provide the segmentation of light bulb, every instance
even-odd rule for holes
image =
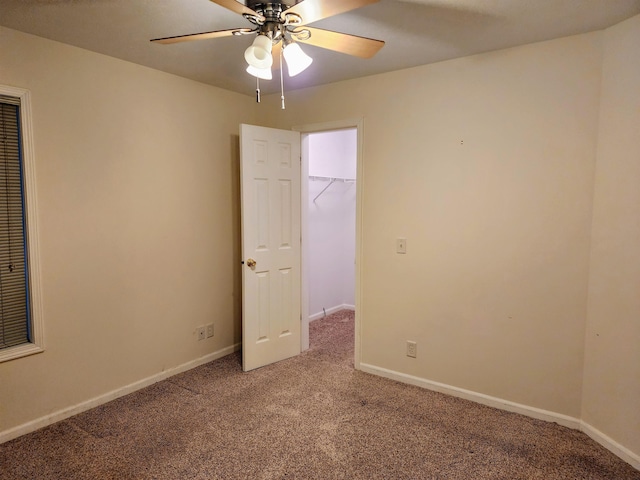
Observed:
[[[310,66],[313,60],[313,59],[303,52],[299,45],[295,43],[289,43],[283,50],[283,55],[287,64],[289,75],[292,77],[300,73]]]

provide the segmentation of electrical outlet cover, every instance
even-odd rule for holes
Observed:
[[[406,355],[409,357],[416,358],[417,356],[417,343],[414,341],[407,341],[406,348]]]

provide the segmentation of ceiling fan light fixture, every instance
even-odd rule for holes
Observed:
[[[305,53],[303,51],[297,43],[290,43],[283,49],[282,53],[285,59],[288,68],[288,72],[290,77],[296,76],[310,66],[313,61],[313,59]]]
[[[233,36],[255,35],[253,42],[244,52],[245,59],[249,66],[246,70],[251,75],[256,77],[256,89],[257,101],[260,102],[260,79],[272,80],[271,68],[274,63],[272,50],[275,44],[280,80],[282,106],[284,110],[284,98],[283,63],[287,64],[289,76],[294,77],[308,68],[314,60],[304,53],[296,41],[322,48],[362,58],[370,58],[384,46],[384,41],[312,27],[305,25],[336,15],[360,8],[375,3],[381,0],[221,0],[210,0],[222,7],[241,15],[254,25],[250,28],[235,28],[152,39],[152,42],[167,44]]]
[[[254,67],[251,65],[249,65],[246,70],[248,73],[260,79],[266,80],[270,80],[272,79],[272,75],[271,68],[258,68]]]
[[[257,69],[267,69],[271,67],[273,63],[273,58],[271,53],[272,47],[272,40],[266,35],[258,35],[251,45],[245,51],[244,55],[246,60],[249,65]]]

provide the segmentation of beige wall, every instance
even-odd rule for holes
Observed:
[[[580,417],[590,231],[601,58],[601,33],[592,33],[287,94],[288,112],[280,117],[282,127],[356,117],[364,117],[363,216],[362,253],[362,362],[367,364],[573,417]],[[407,237],[408,255],[394,254],[396,237]],[[405,356],[405,340],[418,342],[418,359]]]
[[[640,49],[640,15],[605,31],[604,37],[604,52],[602,89],[595,183],[594,205],[585,364],[585,373],[582,416],[586,422],[640,456]]]
[[[239,229],[238,196],[238,123],[254,121],[253,97],[240,95],[58,43],[0,28],[0,83],[29,89],[32,93],[46,339],[45,353],[0,364],[0,428],[1,432],[210,354],[240,341]],[[204,341],[196,341],[195,327],[215,321],[215,337]]]

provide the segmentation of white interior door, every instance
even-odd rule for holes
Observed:
[[[242,124],[240,128],[242,256],[243,260],[242,285],[243,305],[242,334],[243,370],[248,371],[299,354],[301,345],[300,286],[301,281],[300,212],[301,205],[300,182],[300,133]]]

